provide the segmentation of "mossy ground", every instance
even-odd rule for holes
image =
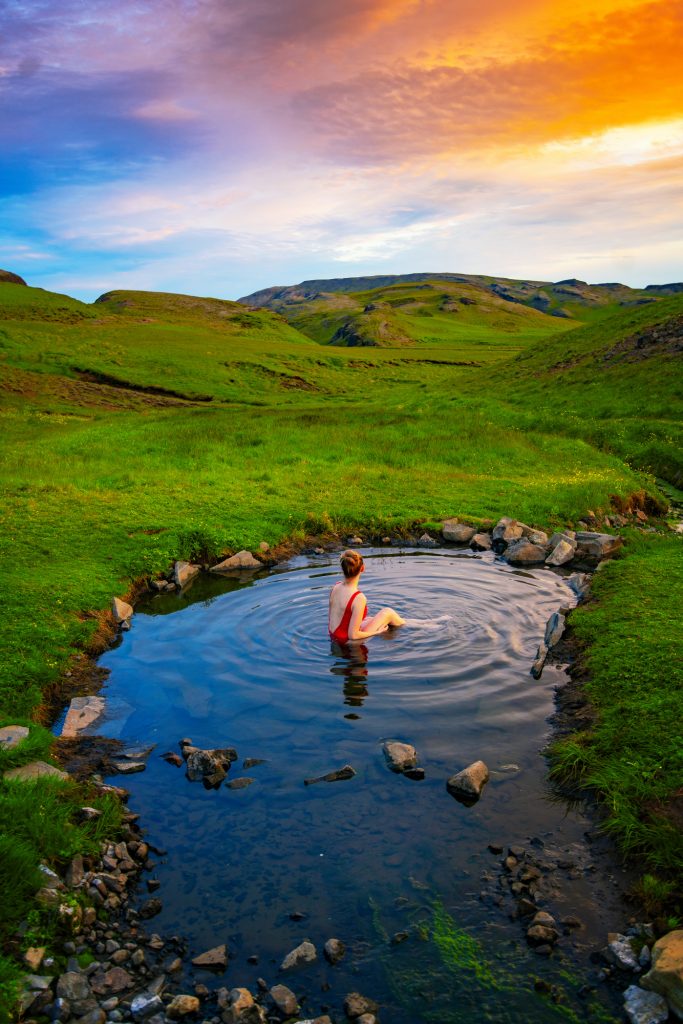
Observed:
[[[113,594],[124,595],[137,579],[164,571],[175,557],[205,557],[320,530],[384,532],[457,514],[474,522],[508,513],[543,528],[574,523],[590,508],[598,514],[617,496],[655,487],[641,467],[666,474],[677,466],[675,419],[680,416],[680,380],[672,354],[659,351],[640,363],[597,359],[627,335],[681,313],[683,300],[670,299],[558,335],[559,320],[520,307],[526,328],[510,332],[507,308],[495,319],[446,330],[443,323],[409,349],[330,349],[303,335],[276,314],[213,300],[129,292],[92,306],[17,285],[0,287],[0,421],[3,437],[0,530],[4,585],[3,630],[0,639],[0,708],[5,716],[40,719],[47,694],[80,652],[89,652]],[[655,536],[599,579],[598,593],[606,608],[638,600],[642,635],[655,623],[659,644],[625,645],[621,631],[606,623],[592,668],[594,680],[608,676],[617,651],[624,671],[646,674],[649,690],[640,715],[641,729],[658,739],[663,729],[673,735],[677,707],[670,683],[678,635],[670,587],[658,585],[659,573],[680,557],[680,542]],[[655,778],[662,806],[681,784],[675,760]],[[631,819],[641,816],[644,788],[629,784],[624,791]],[[614,757],[612,742],[594,740],[590,772]],[[18,759],[29,760],[46,739],[38,733]],[[30,856],[58,856],[38,841]],[[604,700],[605,707],[619,695],[606,684]],[[16,913],[5,924],[6,935],[16,923]],[[556,367],[571,352],[571,366]]]

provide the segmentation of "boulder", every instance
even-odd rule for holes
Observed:
[[[586,573],[581,572],[574,574],[566,580],[567,584],[577,597],[578,602],[585,600],[590,590],[590,576]]]
[[[68,709],[60,735],[64,738],[73,738],[94,723],[105,711],[105,702],[102,697],[94,695],[76,697],[72,699]]]
[[[449,542],[466,544],[472,540],[476,532],[475,528],[459,522],[455,518],[442,522],[442,532],[444,540]]]
[[[89,1012],[97,1007],[97,1003],[87,977],[83,973],[79,972],[67,972],[58,978],[56,992],[57,997],[66,1000],[74,1013],[79,1016]]]
[[[357,992],[352,992],[346,995],[344,1002],[344,1010],[348,1018],[355,1021],[364,1014],[376,1014],[379,1008],[378,1003],[371,999]]]
[[[201,571],[200,567],[191,563],[184,561],[176,561],[174,565],[174,579],[176,586],[181,589],[186,586],[199,575]]]
[[[198,1013],[200,1006],[200,1002],[199,997],[185,994],[178,994],[173,999],[166,1007],[166,1016],[172,1020],[179,1020],[190,1014]]]
[[[383,743],[383,751],[388,764],[392,771],[399,773],[403,772],[407,769],[416,767],[417,761],[417,753],[415,748],[409,744],[391,740]]]
[[[130,1012],[134,1019],[140,1021],[164,1009],[164,1005],[158,994],[147,991],[139,994],[134,997],[131,1003]]]
[[[656,942],[652,948],[652,968],[642,979],[642,987],[659,994],[665,998],[671,1010],[679,1019],[683,1019],[683,930],[675,930],[665,935]]]
[[[548,535],[543,531],[534,529],[527,527],[522,524],[523,532],[523,536],[531,542],[532,544],[545,547],[548,545]]]
[[[608,943],[605,952],[606,957],[610,962],[620,969],[638,971],[640,966],[638,962],[638,957],[629,937],[618,933],[609,933],[608,938]]]
[[[554,566],[559,566],[567,563],[573,558],[576,550],[576,544],[568,540],[561,539],[552,549],[545,561],[547,565]]]
[[[286,986],[281,984],[277,984],[272,987],[269,993],[279,1012],[286,1017],[290,1017],[297,1012],[299,1008],[297,999],[294,993]]]
[[[620,536],[616,536],[588,531],[577,531],[576,536],[577,545],[576,558],[588,561],[599,561],[610,556],[623,546],[623,540]]]
[[[289,952],[280,965],[281,970],[288,970],[299,967],[305,964],[313,962],[317,959],[317,952],[315,946],[308,940],[304,940],[302,943]]]
[[[417,546],[426,548],[430,548],[437,547],[438,543],[429,533],[425,532],[420,537],[417,542]]]
[[[134,613],[132,606],[128,603],[114,596],[112,603],[112,613],[116,623],[121,624],[131,619]]]
[[[509,544],[505,550],[505,557],[508,562],[515,564],[535,564],[544,562],[546,557],[547,551],[546,547],[532,543],[526,538],[522,538]]]
[[[523,537],[523,525],[508,517],[502,517],[493,529],[492,539],[494,546],[504,550],[508,544]]]
[[[530,944],[535,946],[548,944],[552,946],[559,939],[559,934],[555,928],[540,924],[532,924],[527,931],[526,936],[527,940]]]
[[[192,965],[198,968],[215,971],[223,971],[227,966],[228,961],[227,946],[224,944],[213,948],[203,953],[192,959]]]
[[[324,955],[330,964],[335,964],[338,962],[344,957],[346,950],[345,944],[340,939],[334,938],[329,938],[324,945]]]
[[[187,776],[192,782],[205,778],[211,778],[219,774],[224,778],[230,767],[231,762],[237,760],[237,753],[234,748],[217,748],[206,750],[193,748],[186,758]],[[189,748],[183,747],[183,754]]]
[[[65,780],[69,778],[68,774],[54,766],[41,761],[36,761],[7,771],[3,774],[5,779],[13,779],[23,781],[32,781],[37,778],[47,776],[58,778]]]
[[[486,533],[475,533],[470,542],[470,547],[474,550],[491,550],[492,544],[492,539],[490,534]]]
[[[209,571],[215,573],[231,572],[247,570],[259,569],[263,567],[262,563],[257,559],[253,555],[249,550],[243,550],[214,566]]]
[[[447,780],[447,791],[456,799],[464,803],[475,803],[479,798],[484,786],[489,778],[489,771],[485,763],[480,760],[473,763]]]
[[[227,1024],[266,1024],[267,1018],[264,1010],[254,1000],[248,988],[232,988],[229,994],[229,1005],[222,1015],[222,1020]]]
[[[0,728],[0,750],[7,750],[15,748],[25,739],[29,737],[29,728],[21,725],[11,725]]]
[[[624,1010],[631,1024],[662,1024],[668,1019],[669,1013],[668,1006],[665,999],[660,995],[651,991],[645,991],[637,985],[631,985],[624,993]]]
[[[548,649],[554,647],[559,641],[564,633],[565,625],[565,616],[558,612],[554,612],[549,618],[545,628],[544,638],[544,642]]]
[[[23,956],[24,962],[31,972],[31,973],[35,974],[39,971],[46,952],[46,947],[29,947],[25,952]]]

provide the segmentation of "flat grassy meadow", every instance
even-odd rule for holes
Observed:
[[[32,744],[3,765],[49,755],[49,708],[64,676],[90,650],[113,595],[124,596],[140,580],[166,571],[175,558],[213,559],[222,553],[326,533],[413,531],[455,515],[474,523],[509,515],[541,528],[575,525],[591,509],[598,518],[637,492],[650,511],[664,508],[653,477],[683,481],[681,414],[683,387],[676,331],[683,318],[683,295],[628,309],[615,307],[586,325],[478,294],[476,287],[439,284],[432,308],[407,288],[352,298],[361,319],[368,304],[395,301],[387,315],[396,334],[380,346],[330,344],[346,306],[300,309],[295,317],[225,301],[141,292],[116,292],[93,305],[16,284],[0,284],[0,421],[2,433],[0,540],[3,570],[3,629],[0,638],[0,723],[31,722]],[[596,601],[574,616],[576,636],[591,674],[590,694],[599,713],[595,730],[555,749],[555,771],[602,794],[608,805],[607,823],[625,849],[641,857],[644,891],[662,887],[670,917],[682,913],[683,860],[670,811],[683,789],[683,690],[680,615],[683,581],[680,536],[629,532],[624,555],[597,574]],[[0,781],[0,840],[11,854],[12,872],[0,878],[3,894],[18,873],[25,883],[0,922],[6,942],[0,962],[0,992],[13,990],[21,949],[8,939],[29,909],[38,858],[60,864],[101,835],[77,830],[73,814],[79,800],[68,784],[44,784],[59,804],[65,843],[40,835],[45,806],[37,799],[30,808],[18,785]],[[109,808],[104,820],[115,829],[115,813]],[[447,306],[465,297],[454,315]],[[28,824],[17,834],[17,814]]]

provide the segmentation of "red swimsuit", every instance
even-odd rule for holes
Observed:
[[[330,638],[340,644],[346,644],[349,639],[348,630],[350,623],[352,612],[352,606],[355,599],[362,591],[356,590],[350,597],[343,614],[341,621],[335,630],[330,632]]]

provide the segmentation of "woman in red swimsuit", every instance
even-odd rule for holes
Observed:
[[[334,586],[330,594],[329,605],[328,626],[331,639],[341,644],[353,641],[366,639],[389,628],[403,625],[405,621],[393,608],[383,608],[373,616],[367,617],[367,600],[358,588],[361,575],[365,568],[362,556],[356,551],[346,550],[339,559],[345,579]]]

